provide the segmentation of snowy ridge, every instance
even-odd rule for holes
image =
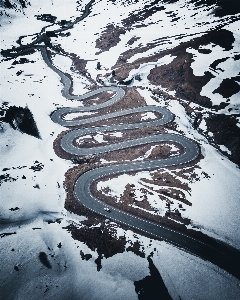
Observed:
[[[15,57],[1,55],[1,90],[0,94],[1,106],[0,143],[1,166],[0,249],[1,257],[0,294],[2,299],[113,299],[139,299],[145,293],[150,300],[156,294],[164,294],[164,285],[171,299],[240,299],[239,280],[212,264],[164,242],[147,237],[82,210],[71,213],[69,207],[76,205],[69,194],[70,182],[77,171],[100,164],[106,165],[118,163],[120,155],[128,161],[139,162],[163,155],[172,156],[182,150],[174,144],[167,144],[163,146],[151,145],[136,153],[100,156],[86,163],[76,163],[77,158],[58,157],[53,148],[64,128],[51,121],[50,114],[58,108],[77,106],[74,99],[66,100],[62,94],[62,85],[57,74],[46,65],[39,51],[34,50],[35,45],[46,47],[54,65],[70,77],[73,84],[69,91],[74,95],[82,95],[97,87],[92,85],[99,77],[116,83],[127,82],[126,92],[137,91],[126,95],[132,104],[164,106],[176,115],[173,125],[162,129],[169,133],[184,135],[200,144],[202,156],[195,166],[187,165],[183,168],[164,169],[121,175],[104,179],[96,183],[96,191],[105,199],[149,215],[165,217],[168,221],[217,239],[240,249],[239,220],[240,207],[239,202],[239,148],[240,125],[239,108],[240,83],[239,78],[239,1],[192,1],[188,0],[160,1],[93,1],[89,16],[71,28],[63,29],[67,22],[75,22],[82,13],[88,1],[64,1],[48,0],[43,3],[35,0],[23,1],[0,1],[1,19],[1,50],[12,49]],[[4,121],[4,116],[10,106],[28,107],[34,117],[41,139],[37,139],[14,129]],[[110,133],[98,132],[83,137],[78,142],[85,147],[87,142],[97,145],[122,142],[126,136],[125,130]],[[38,34],[59,30],[58,35],[45,38],[33,45],[33,52],[16,54],[13,48],[35,42]],[[128,117],[143,122],[155,120],[154,116],[146,113]],[[87,115],[73,113],[65,116],[65,120],[84,119]],[[151,267],[151,259],[159,274],[155,278]],[[120,110],[126,109],[127,101],[119,104]],[[100,96],[92,101],[97,104],[103,100]]]

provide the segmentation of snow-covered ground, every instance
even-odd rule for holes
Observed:
[[[126,247],[138,240],[146,258],[127,251],[102,260],[102,269],[98,273],[95,262],[98,256],[97,250],[93,251],[84,243],[73,239],[64,227],[72,223],[81,228],[84,217],[68,213],[64,207],[66,193],[63,186],[64,174],[73,164],[67,160],[61,159],[53,152],[53,141],[65,129],[51,121],[50,114],[58,107],[82,105],[72,101],[67,101],[61,94],[62,85],[59,78],[44,62],[39,51],[26,56],[30,63],[12,65],[14,59],[6,60],[1,56],[1,83],[0,102],[29,108],[33,115],[40,133],[41,140],[13,129],[6,123],[0,123],[1,186],[0,219],[1,254],[0,271],[0,299],[137,299],[134,282],[142,279],[150,274],[146,257],[153,252],[152,259],[173,299],[240,299],[240,282],[228,273],[211,264],[166,243],[150,239],[122,229],[113,223],[117,236],[125,236],[127,241]],[[87,60],[87,69],[93,79],[104,71],[95,69],[98,60],[107,71],[116,63],[120,54],[138,44],[146,44],[166,37],[164,43],[145,52],[145,57],[192,39],[190,35],[199,36],[220,22],[224,23],[227,18],[220,20],[212,14],[213,8],[204,6],[197,8],[188,1],[179,0],[175,3],[163,4],[167,8],[151,16],[145,21],[146,27],[137,28],[135,24],[131,30],[120,36],[120,42],[109,50],[96,55],[95,41],[108,24],[122,25],[122,20],[128,17],[130,13],[151,2],[141,1],[123,6],[120,1],[96,1],[88,18],[73,27],[70,36],[52,38],[52,42],[60,45],[66,52],[75,53],[81,58]],[[181,215],[192,220],[190,227],[195,226],[204,233],[226,242],[240,249],[239,219],[240,209],[240,173],[239,168],[207,142],[206,138],[194,130],[182,105],[174,100],[168,101],[152,99],[150,90],[138,87],[153,88],[147,77],[151,69],[157,66],[170,63],[175,57],[167,56],[160,60],[140,65],[138,69],[131,70],[129,78],[140,74],[142,81],[133,81],[132,86],[136,86],[148,105],[166,105],[175,115],[178,128],[188,137],[196,140],[201,145],[201,152],[204,157],[199,163],[195,171],[200,180],[189,182],[190,193],[182,191],[193,206],[182,205],[186,209]],[[1,22],[1,48],[6,49],[16,45],[16,40],[22,35],[28,36],[23,40],[25,44],[34,39],[28,35],[39,33],[44,26],[49,25],[49,31],[60,27],[36,19],[35,14],[52,14],[59,20],[74,20],[88,1],[65,1],[47,0],[43,5],[37,0],[31,0],[31,6],[17,11],[6,9]],[[239,50],[239,21],[224,27],[234,33],[235,41],[233,49],[225,52],[221,47],[210,45],[212,53],[202,65],[203,55],[193,49],[187,50],[195,55],[191,66],[195,75],[204,74],[217,55],[220,59],[228,56],[228,60],[218,65],[221,70],[202,90],[201,94],[210,97],[214,105],[226,100],[213,92],[224,78],[237,76],[239,71],[239,62],[232,58]],[[136,200],[141,201],[141,188],[149,188],[142,179],[151,178],[152,173],[142,172],[132,176],[125,174],[111,180],[99,183],[99,189],[108,187],[111,194],[119,201],[127,183],[134,183],[136,188]],[[74,94],[83,94],[90,83],[87,79],[70,70],[71,61],[67,56],[55,55],[52,63],[63,71],[67,71],[74,80],[73,90]],[[157,191],[151,186],[152,195],[148,197],[149,204],[163,216],[166,210],[164,202],[156,202]],[[239,110],[239,93],[230,97],[230,103],[234,113]],[[90,260],[81,260],[80,250],[93,256]],[[94,137],[96,142],[104,143],[104,134],[100,133]],[[128,59],[129,63],[143,56],[141,52]],[[41,253],[45,253],[50,265],[41,262]],[[180,19],[173,21],[167,12],[174,12]],[[148,113],[142,116],[142,120],[153,119],[154,115]],[[131,47],[127,42],[133,37],[140,37]],[[75,114],[64,117],[70,119],[81,115]],[[171,209],[177,208],[180,203],[176,202]],[[117,131],[115,137],[121,137],[122,133]],[[176,91],[166,91],[173,96]],[[184,35],[181,40],[175,38],[180,35]],[[19,76],[15,75],[18,71],[23,71]],[[145,156],[149,156],[153,148]]]

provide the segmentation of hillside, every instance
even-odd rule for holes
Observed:
[[[237,1],[213,0],[149,0],[67,1],[45,0],[44,5],[35,0],[0,0],[1,50],[0,134],[1,158],[0,191],[1,283],[0,294],[3,299],[159,299],[240,299],[239,278],[240,236],[239,232],[240,196],[240,6]]]

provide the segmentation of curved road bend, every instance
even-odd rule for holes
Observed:
[[[51,117],[53,121],[63,126],[74,126],[82,124],[89,124],[98,121],[134,113],[151,111],[160,113],[161,117],[156,120],[132,124],[126,124],[78,129],[67,132],[62,138],[61,142],[61,146],[67,153],[83,156],[90,154],[97,154],[154,142],[172,141],[182,145],[184,152],[180,155],[164,159],[147,162],[142,162],[128,163],[97,168],[86,172],[77,179],[74,186],[74,195],[79,202],[89,209],[95,212],[122,224],[132,227],[156,237],[164,240],[190,253],[200,257],[213,263],[240,279],[240,256],[239,251],[224,243],[213,239],[207,243],[202,242],[190,236],[146,220],[109,206],[105,204],[93,196],[90,190],[91,183],[100,178],[132,171],[152,170],[164,167],[179,165],[192,161],[198,157],[199,153],[199,148],[195,142],[183,136],[175,134],[160,134],[110,145],[95,147],[88,149],[80,148],[73,146],[73,140],[81,136],[92,133],[113,131],[120,130],[125,130],[147,126],[152,126],[163,125],[173,120],[174,116],[168,109],[162,107],[148,106],[135,108],[113,113],[103,116],[91,117],[87,119],[67,121],[63,119],[63,115],[74,112],[83,112],[96,111],[100,108],[106,107],[119,100],[124,96],[124,90],[119,87],[103,87],[82,96],[71,96],[69,93],[71,82],[62,72],[52,65],[47,55],[45,48],[39,48],[46,63],[51,69],[59,75],[63,84],[63,95],[68,99],[80,100],[81,101],[104,91],[115,91],[116,93],[111,99],[101,104],[90,107],[68,108],[62,108],[57,110],[52,113]],[[110,213],[103,209],[107,207],[111,209]]]
[[[47,54],[46,46],[41,46],[36,44],[43,38],[44,31],[48,27],[44,27],[34,42],[30,44],[7,50],[3,50],[2,54],[6,56],[15,56],[20,54],[29,49],[34,48],[40,51],[45,62],[54,72],[58,74],[63,84],[62,94],[66,99],[83,101],[91,96],[96,95],[104,91],[113,91],[117,93],[109,100],[93,107],[65,108],[54,111],[51,117],[53,121],[63,126],[75,126],[79,124],[90,124],[99,120],[107,119],[139,112],[155,111],[161,113],[161,118],[152,121],[130,124],[87,128],[79,130],[74,130],[69,132],[63,136],[61,143],[62,148],[67,152],[81,156],[81,155],[102,153],[144,144],[154,142],[171,141],[176,142],[182,145],[184,149],[183,154],[165,159],[148,162],[125,163],[125,164],[109,166],[93,169],[81,175],[76,181],[74,187],[74,194],[77,200],[89,209],[95,212],[113,220],[144,232],[161,239],[215,264],[224,269],[239,279],[240,279],[240,256],[238,251],[226,244],[213,239],[207,243],[202,242],[185,234],[179,232],[146,220],[112,207],[110,213],[103,209],[108,206],[92,195],[90,191],[90,187],[93,182],[102,177],[114,175],[132,171],[152,170],[164,167],[183,164],[192,161],[198,157],[199,153],[199,148],[193,141],[185,137],[174,134],[161,134],[111,145],[96,147],[89,149],[81,149],[74,146],[72,142],[76,138],[89,133],[113,131],[114,130],[124,130],[146,126],[163,125],[173,120],[174,116],[168,109],[159,107],[150,106],[137,108],[109,114],[106,116],[91,117],[86,120],[76,120],[68,121],[64,120],[62,116],[67,113],[76,112],[97,111],[98,109],[106,107],[121,99],[125,93],[123,89],[114,86],[104,87],[81,96],[71,95],[69,92],[71,84],[71,80],[53,65]],[[89,15],[91,6],[94,0],[92,0],[86,5],[84,14],[64,28],[55,30],[56,33],[66,30]]]
[[[206,244],[194,238],[168,228],[127,213],[111,207],[111,213],[106,212],[103,208],[107,206],[93,196],[90,191],[90,184],[99,178],[109,175],[113,175],[131,171],[144,170],[152,170],[157,168],[178,165],[194,160],[199,154],[199,150],[196,144],[191,140],[179,135],[169,134],[163,134],[140,139],[137,141],[129,141],[120,143],[118,145],[111,145],[89,149],[87,155],[90,151],[93,153],[101,153],[115,150],[151,142],[152,141],[172,141],[180,143],[184,148],[184,153],[178,156],[152,162],[141,162],[96,168],[85,173],[77,179],[74,188],[74,193],[77,200],[91,210],[115,221],[124,224],[142,231],[161,239],[213,263],[224,269],[239,279],[240,279],[240,256],[238,251],[226,244],[213,239]],[[62,95],[68,99],[81,101],[104,91],[115,91],[116,93],[111,99],[102,104],[97,105],[93,107],[67,108],[60,109],[54,112],[51,117],[53,121],[65,126],[75,126],[78,124],[90,124],[95,121],[114,117],[131,113],[151,111],[157,111],[161,113],[162,118],[152,121],[133,124],[87,128],[80,131],[74,130],[66,134],[63,138],[61,144],[64,150],[77,155],[86,155],[85,150],[74,147],[72,144],[73,139],[82,135],[89,133],[135,128],[139,128],[143,126],[153,126],[154,121],[157,125],[162,125],[172,121],[173,117],[172,113],[165,108],[153,107],[143,107],[110,114],[107,116],[89,118],[88,121],[84,120],[80,121],[64,121],[61,115],[71,112],[95,111],[101,108],[106,107],[119,100],[124,96],[124,90],[118,87],[103,87],[82,96],[78,96],[70,95],[69,91],[72,81],[53,65],[47,55],[46,46],[36,45],[43,40],[45,32],[48,26],[45,26],[32,43],[11,49],[1,51],[2,55],[12,57],[19,55],[30,49],[38,49],[41,53],[44,60],[49,67],[60,76],[63,86]],[[91,0],[85,7],[83,14],[74,21],[63,28],[54,31],[56,34],[69,29],[89,15],[91,6],[95,0]]]

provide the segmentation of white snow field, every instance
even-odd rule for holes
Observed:
[[[26,56],[30,63],[12,65],[13,59],[7,60],[1,55],[0,76],[0,104],[8,103],[8,106],[28,107],[33,114],[41,139],[14,130],[8,123],[0,122],[0,175],[2,180],[0,190],[0,300],[21,299],[60,299],[101,300],[139,299],[133,283],[150,275],[147,256],[151,254],[153,262],[159,271],[172,299],[227,300],[240,299],[240,282],[236,278],[209,262],[205,261],[163,241],[154,240],[128,230],[124,230],[117,224],[110,222],[114,229],[117,237],[125,236],[127,241],[125,249],[136,241],[141,245],[141,249],[145,254],[145,259],[128,250],[108,258],[102,257],[102,269],[98,272],[95,261],[98,257],[97,248],[94,252],[84,243],[73,239],[65,227],[72,224],[81,229],[86,218],[67,212],[64,207],[66,192],[63,185],[66,171],[74,166],[72,162],[59,158],[53,150],[53,143],[59,134],[66,129],[52,122],[49,114],[59,107],[73,107],[83,104],[67,100],[61,94],[62,86],[60,79],[44,62],[39,51]],[[120,36],[120,42],[108,51],[96,54],[100,50],[95,47],[95,42],[109,23],[122,26],[122,20],[152,1],[127,1],[124,6],[121,0],[111,1],[102,0],[94,3],[89,16],[70,30],[71,35],[64,37],[59,36],[51,38],[52,43],[59,44],[67,53],[74,53],[79,57],[87,61],[87,70],[93,79],[104,71],[95,69],[99,60],[105,71],[109,71],[123,52],[138,44],[145,44],[163,39],[163,43],[143,53],[138,53],[129,58],[128,63],[133,62],[142,56],[146,57],[202,35],[219,24],[226,24],[224,28],[233,32],[235,39],[234,48],[226,52],[219,46],[209,45],[212,52],[202,65],[203,55],[193,49],[187,50],[195,55],[191,66],[195,75],[210,71],[209,67],[216,57],[223,58],[228,57],[228,60],[218,65],[220,69],[213,79],[202,89],[201,94],[209,97],[214,105],[226,100],[213,92],[222,80],[239,74],[239,60],[235,61],[233,57],[239,50],[239,37],[240,20],[228,25],[228,17],[218,18],[213,15],[214,6],[201,6],[197,8],[188,0],[180,0],[174,3],[159,3],[166,8],[154,14],[144,21],[139,21],[139,25],[143,22],[146,26],[141,28],[134,25],[132,29]],[[157,66],[170,63],[175,57],[168,56],[159,60],[144,64],[137,69],[132,69],[129,74],[129,79],[137,75],[141,76],[142,82],[134,80],[131,85],[136,88],[148,105],[163,105],[176,115],[177,128],[183,134],[199,143],[203,157],[200,161],[196,170],[199,180],[188,182],[191,192],[184,192],[192,206],[183,205],[184,209],[182,216],[191,219],[190,229],[194,227],[206,234],[240,249],[239,217],[240,213],[240,170],[235,164],[208,143],[207,139],[194,129],[182,105],[174,100],[156,102],[148,89],[154,88],[147,77],[151,69]],[[88,1],[64,0],[30,0],[30,5],[23,9],[17,0],[9,0],[17,9],[3,9],[0,38],[2,50],[17,46],[16,40],[24,34],[23,45],[31,42],[44,26],[50,25],[47,30],[55,30],[60,25],[47,23],[36,19],[36,14],[51,14],[59,20],[73,20],[80,15]],[[98,184],[99,191],[108,188],[108,195],[113,195],[117,203],[129,182],[136,185],[136,200],[141,201],[141,188],[149,188],[142,179],[152,178],[153,172],[140,172],[135,175],[124,174]],[[71,71],[71,60],[66,56],[56,55],[52,61],[55,66],[73,77],[73,94],[85,94],[90,83],[86,78]],[[152,195],[148,199],[151,207],[157,210],[160,216],[166,213],[165,203],[156,201],[157,187],[151,186]],[[239,113],[239,93],[230,97],[231,114]],[[103,133],[95,135],[95,141],[100,143],[105,142]],[[38,255],[46,255],[49,263],[48,267],[41,262]],[[80,255],[80,250],[93,256],[88,260],[83,260]],[[149,113],[142,116],[142,120],[154,119],[155,115]],[[174,22],[166,12],[174,12],[179,19]],[[64,116],[67,120],[84,115],[84,113]],[[126,44],[132,37],[140,37],[133,45]],[[122,132],[115,132],[115,137],[121,137]],[[180,203],[176,201],[173,205],[176,209]],[[175,91],[165,91],[174,96]],[[154,147],[144,155],[149,156]],[[22,71],[20,76],[15,75],[18,71]],[[177,150],[171,145],[173,151]],[[181,39],[175,38],[182,35]]]

